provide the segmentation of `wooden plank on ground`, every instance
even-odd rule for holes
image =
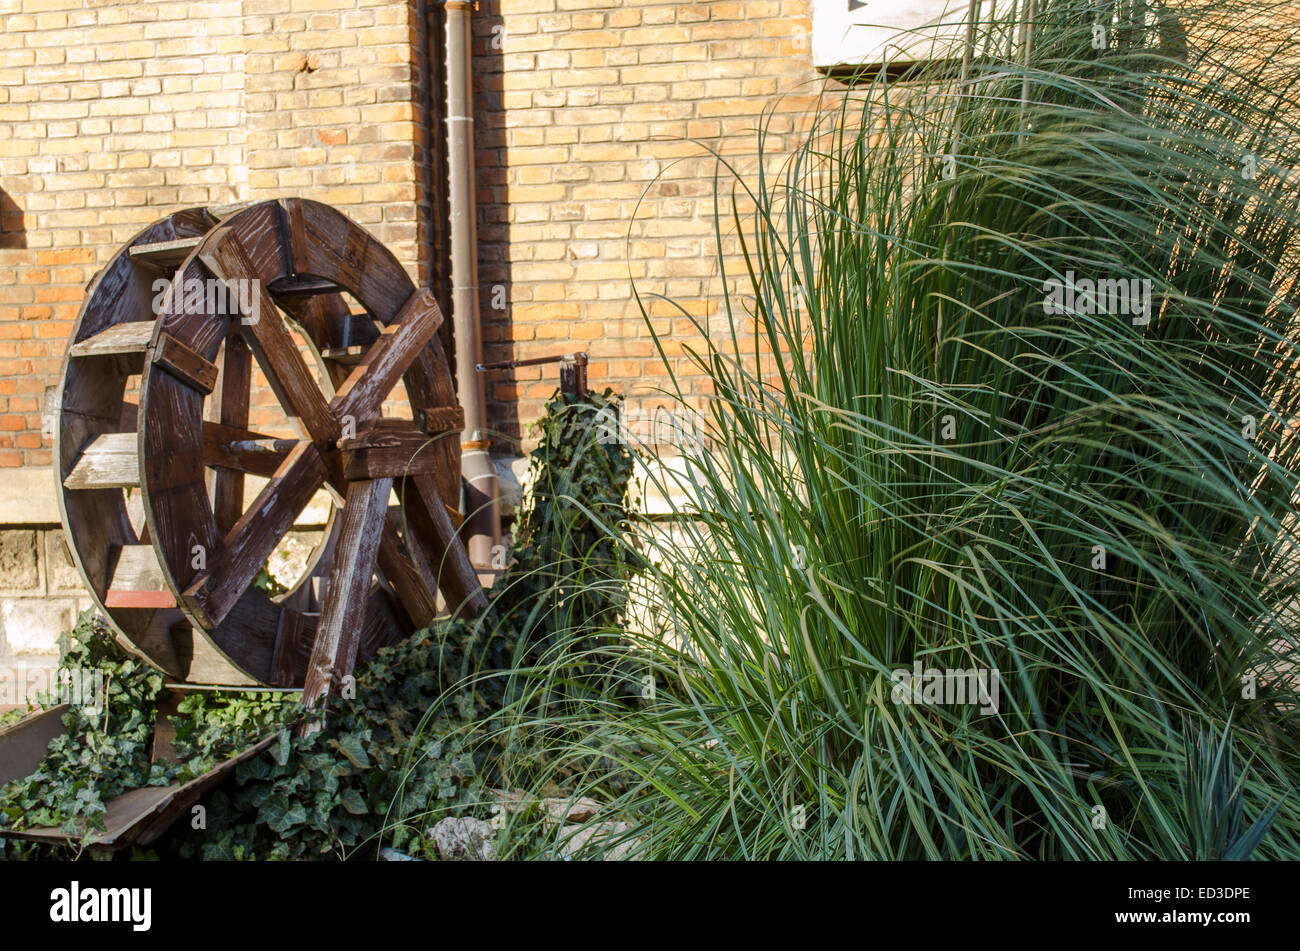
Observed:
[[[223,781],[239,764],[268,750],[277,739],[277,735],[272,735],[186,783],[162,787],[143,787],[129,791],[107,802],[104,817],[105,830],[95,833],[92,844],[100,848],[117,849],[135,845],[145,846],[156,840],[176,819],[191,809],[201,796]],[[84,826],[72,835],[54,827],[41,827],[18,830],[0,829],[0,837],[57,843],[75,843],[80,841],[84,832]]]
[[[46,755],[49,742],[66,731],[61,719],[69,708],[67,704],[60,704],[47,710],[30,714],[15,724],[0,730],[0,786],[25,778],[35,772]]]

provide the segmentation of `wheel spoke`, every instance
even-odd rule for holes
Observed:
[[[436,617],[438,584],[427,554],[408,528],[404,538],[398,535],[400,514],[389,513],[386,519],[378,554],[379,570],[389,584],[412,624],[417,628],[426,626]]]
[[[237,291],[236,281],[251,281],[256,304],[241,322],[241,329],[272,389],[287,414],[299,419],[314,441],[324,444],[336,440],[340,432],[339,426],[314,376],[304,362],[272,299],[238,241],[228,228],[217,228],[206,241],[198,257],[217,279],[222,280],[232,291]]]
[[[436,333],[444,319],[430,291],[422,288],[412,293],[392,323],[386,326],[339,389],[330,406],[338,420],[350,415],[356,422],[380,417],[383,402],[406,370],[416,359]]]
[[[439,588],[452,611],[463,609],[475,614],[487,609],[487,601],[465,547],[461,542],[439,495],[432,476],[420,474],[407,478],[403,496],[408,520],[408,531],[428,553]]]
[[[251,352],[240,335],[232,333],[227,336],[224,346],[219,393],[219,422],[223,425],[246,429],[248,425],[251,388]],[[213,510],[219,530],[224,534],[229,532],[242,514],[245,488],[244,473],[232,468],[219,468],[214,476]],[[205,429],[205,447],[209,436]]]
[[[366,614],[365,610],[377,557],[392,479],[350,483],[345,499],[340,536],[327,584],[325,606],[320,618],[303,689],[303,705],[313,709],[319,701],[334,697],[353,669]],[[310,722],[304,732],[312,732],[317,725]]]
[[[205,554],[206,570],[201,571],[184,594],[187,605],[213,628],[220,624],[255,578],[272,551],[325,480],[326,468],[319,453],[311,443],[298,444],[225,538],[218,551]]]

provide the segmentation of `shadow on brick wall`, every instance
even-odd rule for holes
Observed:
[[[0,188],[0,248],[11,249],[27,247],[27,242],[23,211],[7,190]]]

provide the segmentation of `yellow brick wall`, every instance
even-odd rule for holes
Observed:
[[[695,328],[677,308],[653,297],[664,295],[696,317],[717,319],[719,276],[714,210],[716,151],[753,183],[760,122],[766,130],[769,169],[796,143],[825,81],[811,66],[809,0],[745,0],[688,4],[589,0],[485,0],[475,21],[482,306],[487,359],[526,358],[579,349],[589,352],[591,385],[611,384],[644,412],[668,401],[656,393],[669,383],[632,291],[634,281],[678,370],[690,372],[682,348],[697,340]],[[487,387],[493,419],[509,436],[525,436],[558,378],[554,366],[519,369],[512,380],[496,378]],[[729,274],[744,273],[733,239],[725,263]],[[493,309],[492,294],[502,286],[507,303],[506,309]],[[686,389],[702,396],[705,384],[696,375]]]
[[[43,391],[57,382],[60,360],[88,279],[141,227],[178,208],[299,194],[336,205],[369,228],[392,249],[414,277],[422,277],[416,214],[422,179],[419,168],[413,6],[398,0],[239,0],[91,3],[80,0],[4,0],[0,5],[0,308],[0,467],[49,464],[49,442],[41,437]]]
[[[166,213],[187,206],[296,195],[335,204],[377,234],[419,280],[429,280],[423,113],[417,78],[417,4],[392,0],[210,0],[206,2],[112,2],[76,0],[0,0],[0,383],[0,467],[49,464],[50,445],[41,435],[44,393],[57,382],[60,359],[88,279],[133,232]],[[758,123],[765,120],[774,154],[791,146],[823,81],[810,64],[808,0],[759,0],[681,4],[573,0],[482,0],[474,18],[482,312],[488,359],[524,358],[581,348],[590,352],[592,385],[611,385],[654,406],[654,389],[667,383],[632,292],[633,279],[676,361],[694,336],[689,321],[653,296],[663,293],[695,315],[716,317],[718,264],[714,252],[714,161],[709,148],[752,174]],[[504,449],[516,448],[559,376],[547,366],[489,380],[490,409]],[[272,397],[264,391],[257,402],[271,416]]]

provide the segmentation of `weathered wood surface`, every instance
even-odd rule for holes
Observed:
[[[446,433],[457,433],[463,431],[465,424],[464,409],[459,406],[420,407],[419,412],[423,418],[423,428],[425,432],[431,435]]]
[[[223,227],[215,230],[199,252],[200,258],[218,279],[228,282],[236,280],[259,280],[256,288],[260,301],[256,320],[250,313],[248,323],[241,325],[241,330],[247,330],[246,339],[267,379],[286,413],[299,419],[314,439],[320,441],[337,439],[340,428],[313,375],[304,363],[269,294],[255,272],[251,262],[228,228]]]
[[[321,351],[321,355],[324,360],[347,366],[354,366],[360,363],[369,347],[358,345],[342,347],[328,348]]]
[[[46,755],[49,743],[56,737],[66,732],[61,719],[69,708],[67,704],[60,704],[47,710],[29,714],[18,722],[0,730],[0,786],[25,778],[35,772]]]
[[[402,528],[400,514],[389,512],[381,538],[377,561],[380,571],[391,586],[397,599],[413,626],[417,628],[426,626],[438,615],[437,599],[438,581],[427,553],[415,538],[409,535],[403,536],[399,534]]]
[[[155,325],[152,319],[157,271],[131,259],[130,247],[201,235],[213,222],[201,208],[179,211],[141,230],[99,271],[87,289],[63,364],[55,442],[55,469],[60,483],[73,472],[85,448],[102,435],[135,430],[134,407],[123,399],[129,375],[139,372]],[[104,605],[115,551],[119,546],[135,544],[141,540],[128,512],[123,488],[63,491],[57,495],[70,553],[97,607],[111,619],[123,642],[136,654],[173,675],[177,673],[170,637],[156,635],[153,620],[165,612],[151,609],[109,609]],[[120,326],[124,329],[101,339],[104,330]]]
[[[209,629],[217,627],[256,577],[277,543],[289,531],[298,515],[325,481],[326,472],[319,453],[311,443],[302,442],[294,449],[216,550],[206,553],[206,567],[185,591],[186,602],[205,622],[204,626]]]
[[[223,470],[240,474],[240,489],[242,494],[242,473],[250,473],[270,478],[276,473],[298,441],[267,437],[262,434],[206,421],[203,432],[203,458],[205,465],[218,468],[218,478]],[[230,502],[230,512],[236,522],[244,509],[242,496]],[[219,509],[214,500],[214,514]]]
[[[137,435],[132,432],[105,433],[97,437],[86,447],[72,471],[63,481],[64,488],[75,490],[123,488],[137,486],[140,480]]]
[[[99,848],[118,849],[133,846],[146,846],[153,842],[176,820],[191,809],[205,793],[214,788],[237,768],[239,764],[268,750],[278,737],[271,735],[235,756],[223,761],[207,772],[185,783],[162,787],[145,787],[129,791],[109,801],[103,817],[105,829],[95,834],[93,844]],[[0,829],[0,837],[55,843],[77,843],[84,833],[84,826],[71,835],[55,827],[40,827],[21,830]]]
[[[219,423],[233,428],[246,429],[248,425],[252,383],[252,354],[246,343],[237,333],[229,333],[223,345],[219,391]],[[220,469],[215,475],[213,491],[213,510],[219,530],[224,534],[231,530],[243,511],[245,484],[244,473],[231,466]]]
[[[193,236],[169,241],[155,242],[134,246],[129,252],[133,260],[149,264],[158,268],[173,268],[182,263],[199,243],[199,236]]]
[[[339,286],[332,281],[309,278],[300,278],[295,277],[281,279],[272,283],[268,289],[277,298],[289,296],[311,296],[336,293],[340,290]]]
[[[319,612],[304,612],[286,605],[281,612],[272,658],[272,678],[275,682],[288,685],[300,681],[309,661],[320,620]]]
[[[449,609],[475,615],[487,609],[487,600],[470,559],[443,504],[433,479],[426,475],[416,475],[404,480],[403,502],[410,530],[432,558],[432,567]]]
[[[151,343],[154,331],[154,323],[148,319],[111,325],[92,337],[75,344],[69,350],[70,357],[81,358],[118,354],[143,354]]]
[[[359,421],[377,418],[382,415],[382,404],[398,381],[436,334],[443,321],[442,314],[428,289],[420,289],[413,293],[392,323],[385,327],[337,392],[329,408],[340,419],[350,416]]]
[[[153,349],[153,360],[183,381],[205,394],[212,392],[217,381],[218,369],[214,364],[192,350],[182,342],[164,333],[159,338]]]
[[[334,562],[327,582],[326,597],[304,683],[303,703],[311,710],[337,696],[342,685],[353,671],[365,618],[365,612],[393,480],[378,479],[368,482],[356,482],[349,485],[343,511],[341,531]]]
[[[350,480],[361,480],[385,477],[393,478],[420,473],[429,474],[436,473],[445,461],[437,450],[436,439],[415,428],[412,423],[403,427],[385,426],[372,426],[361,432],[355,437],[341,440],[339,445],[342,452],[344,477]]]

